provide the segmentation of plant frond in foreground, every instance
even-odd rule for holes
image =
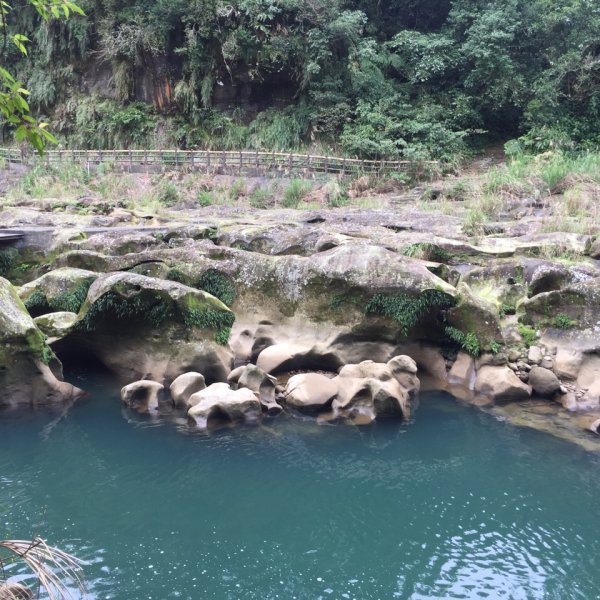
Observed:
[[[72,600],[73,596],[67,586],[66,582],[73,582],[78,590],[84,595],[85,589],[82,574],[83,561],[59,549],[50,546],[42,539],[37,537],[32,540],[8,540],[0,541],[0,549],[4,548],[26,563],[39,581],[40,586],[44,588],[50,600]]]

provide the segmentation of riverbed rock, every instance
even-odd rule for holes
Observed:
[[[513,402],[525,400],[531,397],[532,389],[521,381],[509,367],[483,366],[477,373],[475,384],[475,391],[495,402]]]
[[[534,366],[529,373],[528,383],[536,394],[543,397],[551,398],[560,392],[561,384],[556,375],[550,370],[542,367]]]
[[[555,358],[554,367],[554,371],[559,378],[570,380],[576,380],[584,360],[583,353],[577,349],[566,347],[559,347]]]
[[[448,383],[451,385],[458,385],[471,390],[474,389],[476,375],[475,366],[475,359],[470,355],[460,351],[457,356],[456,360],[452,366],[448,375]]]
[[[195,372],[188,372],[179,376],[171,383],[170,388],[171,396],[174,406],[189,406],[188,402],[190,397],[194,394],[206,388],[205,378],[202,374]]]
[[[352,365],[345,365],[333,381],[337,385],[338,393],[332,404],[333,415],[351,420],[358,424],[367,424],[373,422],[378,415],[399,416],[409,420],[412,412],[411,400],[418,392],[420,384],[416,376],[417,365],[410,357],[402,356],[393,359],[386,364],[367,361]]]
[[[56,269],[45,274],[33,281],[20,287],[18,291],[20,297],[31,314],[35,316],[55,312],[78,312],[86,298],[89,287],[98,278],[99,274],[88,270],[67,267]]]
[[[164,386],[157,382],[146,380],[131,383],[121,389],[121,400],[130,407],[143,412],[151,412],[158,410],[159,397],[160,393],[164,390]]]
[[[234,422],[247,422],[252,423],[258,421],[262,412],[260,403],[256,395],[247,388],[232,390],[227,383],[215,383],[191,396],[189,400],[191,406],[188,412],[188,417],[199,429],[207,429],[210,420],[224,420]]]
[[[109,273],[98,278],[91,286],[76,325],[77,333],[67,338],[69,343],[82,346],[97,357],[105,366],[124,381],[148,379],[169,384],[180,375],[190,371],[202,373],[208,382],[225,381],[232,367],[232,356],[226,345],[234,315],[220,300],[205,292],[171,281],[156,279],[132,273]]]
[[[540,347],[534,345],[529,348],[528,355],[528,362],[532,365],[539,365],[542,361],[544,356],[542,351]]]
[[[228,377],[228,382],[238,387],[236,389],[247,388],[256,394],[264,410],[271,415],[277,414],[281,412],[282,408],[275,399],[276,393],[277,380],[255,365],[249,364],[233,370]]]
[[[312,369],[320,369],[336,371],[343,365],[343,360],[333,351],[323,345],[317,344],[312,347],[305,347],[290,343],[282,343],[267,347],[260,353],[257,359],[257,366],[267,373],[274,374],[292,371]]]
[[[286,403],[299,409],[308,411],[323,410],[330,406],[331,402],[336,396],[338,392],[338,387],[335,380],[318,373],[303,373],[292,376],[288,381],[284,393]]]
[[[83,395],[82,391],[68,383],[59,380],[56,376],[61,374],[62,366],[46,342],[45,336],[36,326],[17,294],[16,290],[6,279],[0,278],[0,390],[0,406],[5,405],[9,406],[26,404],[33,405],[70,401]]]
[[[33,591],[25,585],[14,582],[2,582],[0,585],[0,600],[32,600],[34,597]]]
[[[43,334],[48,337],[48,343],[52,343],[61,339],[68,335],[72,330],[77,320],[77,314],[72,312],[56,312],[46,314],[35,318],[34,322]]]

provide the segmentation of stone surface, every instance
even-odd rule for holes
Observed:
[[[191,406],[188,412],[188,417],[199,429],[205,429],[209,427],[209,421],[216,420],[238,422],[242,421],[251,423],[259,421],[261,413],[261,405],[255,394],[247,388],[232,390],[227,383],[215,383],[191,396],[189,401]]]
[[[205,378],[202,374],[195,372],[188,372],[179,376],[171,383],[170,388],[171,396],[174,406],[181,406],[185,407],[189,406],[188,402],[190,397],[194,394],[206,388]]]
[[[121,390],[121,400],[130,407],[143,412],[151,412],[158,410],[159,397],[160,393],[164,390],[164,386],[157,382],[146,380],[142,380],[124,386]]]
[[[417,368],[415,361],[408,357],[403,356],[393,358],[386,364],[367,361],[353,365],[345,365],[334,380],[339,392],[332,403],[333,414],[353,421],[358,424],[366,424],[375,420],[378,415],[401,416],[406,419],[410,418],[412,413],[411,401],[420,388],[420,382],[416,376]]]
[[[514,372],[507,367],[484,366],[478,371],[475,386],[475,391],[480,394],[489,398],[495,402],[511,402],[525,400],[530,398],[532,392],[531,387],[525,384],[516,376]]]
[[[534,392],[539,396],[551,398],[560,392],[561,385],[559,380],[555,374],[552,371],[545,368],[536,366],[530,370],[528,382]]]
[[[26,305],[34,304],[33,314],[45,314],[49,312],[78,312],[87,294],[88,287],[98,278],[99,274],[95,272],[82,269],[65,267],[52,270],[33,281],[20,287],[17,292]],[[45,305],[41,298],[45,298]]]
[[[224,381],[231,370],[232,356],[228,348],[215,341],[218,333],[228,334],[227,324],[232,324],[234,317],[230,310],[216,298],[205,292],[191,288],[179,283],[144,276],[133,273],[109,273],[98,278],[91,286],[86,300],[78,316],[76,335],[67,337],[70,344],[81,346],[94,355],[123,381],[150,379],[163,383],[170,383],[180,375],[191,371],[202,373],[208,382]]]
[[[338,387],[335,380],[318,373],[303,373],[292,376],[287,383],[284,392],[286,403],[299,409],[314,410],[321,410],[328,407],[337,395],[338,391]]]
[[[533,365],[538,365],[542,362],[543,358],[543,352],[539,346],[534,345],[529,348],[528,355],[528,362]]]
[[[79,397],[84,393],[70,384],[60,380],[56,377],[62,373],[62,366],[47,345],[43,334],[36,326],[19,298],[15,289],[7,280],[0,277],[0,405],[34,405],[70,401]]]
[[[558,377],[573,380],[577,379],[583,360],[583,353],[576,349],[572,349],[567,347],[559,347],[555,358],[554,371]]]
[[[463,352],[459,352],[455,361],[448,375],[448,383],[452,385],[458,385],[470,389],[474,389],[476,373],[475,368],[475,359],[471,356]]]
[[[237,389],[248,388],[257,395],[263,409],[268,413],[272,415],[280,413],[282,408],[275,399],[276,393],[277,380],[255,365],[249,364],[238,368],[231,372],[228,377],[228,382],[237,386]]]
[[[41,332],[49,338],[48,343],[60,340],[69,334],[72,330],[77,320],[77,314],[72,312],[57,312],[45,314],[35,318],[34,322]]]

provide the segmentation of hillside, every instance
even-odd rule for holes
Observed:
[[[27,57],[21,57],[16,49],[5,48],[5,61],[30,90],[33,111],[47,117],[64,146],[98,148],[123,147],[196,147],[288,150],[316,144],[352,156],[456,159],[493,140],[505,141],[523,136],[511,145],[534,151],[594,147],[600,132],[600,9],[588,0],[485,2],[481,0],[399,0],[381,3],[364,0],[305,1],[239,0],[228,5],[219,1],[147,0],[83,0],[86,16],[43,23],[28,1],[21,0],[12,11],[10,27],[33,40]],[[11,139],[5,126],[4,139]]]

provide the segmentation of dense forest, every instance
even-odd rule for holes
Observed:
[[[354,156],[454,159],[486,144],[511,140],[509,147],[536,151],[596,147],[600,142],[600,4],[593,0],[231,0],[82,0],[86,16],[44,23],[27,0],[18,0],[12,13],[10,27],[33,41],[26,57],[5,42],[3,62],[30,89],[32,111],[47,118],[65,146],[90,148],[160,146],[229,148],[294,149],[319,145]]]

